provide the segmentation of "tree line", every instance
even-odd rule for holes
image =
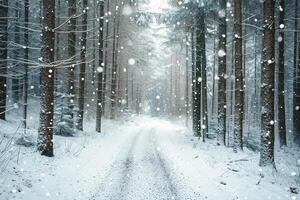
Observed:
[[[196,136],[204,141],[208,138],[216,138],[217,144],[232,147],[235,152],[241,151],[245,146],[260,151],[260,166],[275,166],[274,155],[274,150],[277,146],[298,146],[299,134],[299,93],[298,89],[299,81],[299,53],[298,20],[299,16],[298,11],[299,4],[297,0],[287,2],[283,0],[246,1],[236,0],[220,0],[216,1],[195,1],[183,2],[173,1],[174,5],[178,8],[177,13],[173,18],[172,23],[179,21],[182,22],[178,29],[182,31],[182,35],[186,35],[186,42],[191,43],[186,54],[187,59],[191,60],[192,88],[192,102],[190,105],[188,98],[186,104],[191,106],[193,130]]]
[[[28,127],[28,107],[34,98],[39,99],[40,107],[37,149],[45,156],[53,156],[53,135],[73,136],[77,131],[84,131],[84,120],[89,111],[95,116],[95,130],[100,133],[104,116],[111,119],[115,119],[122,113],[126,113],[132,110],[138,113],[141,99],[141,91],[136,82],[142,82],[141,77],[134,75],[140,71],[135,65],[137,61],[128,62],[128,57],[137,53],[133,50],[127,51],[128,55],[124,56],[122,50],[129,47],[126,43],[131,32],[136,31],[131,15],[138,4],[133,0],[123,1],[69,0],[71,1],[51,0],[36,1],[32,0],[0,0],[0,7],[0,47],[0,67],[1,71],[0,80],[0,118],[5,121],[11,109],[21,106],[23,110],[22,122],[25,134]]]

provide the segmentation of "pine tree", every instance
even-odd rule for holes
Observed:
[[[202,78],[201,91],[202,96],[201,105],[201,109],[203,114],[202,119],[202,125],[201,125],[203,141],[204,141],[207,136],[208,130],[208,116],[207,89],[207,71],[206,52],[206,36],[205,38],[206,33],[205,14],[204,8],[200,8],[200,22],[199,27],[201,28],[200,33],[200,46],[201,62],[201,74]]]
[[[218,67],[219,67],[218,71],[219,75],[218,86],[218,126],[219,124],[218,131],[218,141],[221,145],[222,142],[225,146],[226,124],[226,61],[226,48],[227,50],[226,43],[227,36],[226,9],[226,5],[227,1],[225,0],[219,0],[220,11],[219,16],[219,29],[218,60]]]
[[[19,69],[20,65],[18,59],[18,58],[20,54],[19,48],[14,51],[14,56],[16,61],[14,63],[14,68],[12,78],[12,94],[13,102],[15,103],[19,103],[20,97],[19,85],[20,83],[20,74]],[[20,44],[20,37],[19,19],[20,17],[19,0],[16,0],[15,9],[15,30],[14,28],[15,34],[14,39],[16,44]]]
[[[78,94],[79,92],[78,105],[78,114],[77,129],[79,130],[83,130],[84,107],[85,87],[85,82],[86,62],[86,58],[87,46],[86,48],[87,42],[87,27],[88,7],[88,2],[87,0],[83,0],[83,9],[82,28],[81,45],[80,62],[79,83],[79,89]]]
[[[274,158],[274,122],[274,97],[275,75],[275,47],[274,49],[275,41],[275,29],[274,8],[275,0],[264,0],[264,26],[263,43],[263,47],[262,78],[262,122],[261,143],[260,162],[260,166],[266,166],[271,165],[275,167]]]
[[[76,0],[69,0],[68,3],[68,17],[70,18],[70,22],[68,25],[68,31],[69,29],[68,36],[68,55],[70,62],[70,64],[68,76],[68,93],[69,99],[67,103],[69,112],[70,114],[70,128],[74,128],[74,110],[75,86],[75,82],[74,84],[75,79],[76,53],[76,17],[77,19],[76,12]]]
[[[203,101],[202,94],[202,83],[203,85],[202,78],[202,55],[201,48],[203,48],[203,42],[202,44],[203,38],[202,39],[203,34],[200,32],[202,31],[201,22],[202,21],[201,17],[203,17],[200,7],[199,9],[196,21],[196,54],[195,81],[195,94],[196,92],[194,104],[195,102],[195,107],[196,127],[197,128],[196,135],[199,136],[203,136],[202,133],[202,125],[203,115],[202,106],[203,104],[202,99]]]
[[[103,82],[103,89],[102,106],[102,113],[104,116],[106,104],[106,86],[107,80],[108,66],[108,43],[109,33],[110,21],[108,17],[109,16],[106,15],[106,19],[105,28],[106,32],[105,33],[105,39],[104,56],[104,65]],[[110,0],[106,0],[106,13],[107,14],[109,13],[110,9]]]
[[[54,68],[53,64],[54,60],[54,55],[55,33],[55,1],[51,0],[43,0],[43,22],[42,29],[43,27],[42,44],[42,60],[41,77],[42,81],[41,90],[41,99],[40,122],[38,142],[38,149],[41,153],[43,155],[51,157],[54,155],[53,150],[53,125],[54,103]]]
[[[99,66],[97,70],[98,79],[97,90],[97,99],[96,122],[96,130],[97,132],[101,132],[101,124],[102,112],[102,108],[103,84],[103,77],[104,57],[103,53],[104,49],[104,13],[104,3],[105,2],[101,1],[99,3]]]
[[[294,129],[294,136],[296,137],[300,132],[300,68],[299,70],[300,66],[299,58],[300,54],[299,35],[298,30],[299,26],[298,22],[299,14],[299,4],[298,0],[295,0],[295,14],[294,19],[295,17],[294,31],[295,29],[294,36],[294,88],[294,97],[293,101],[294,107],[293,119]]]
[[[235,153],[238,149],[243,149],[243,116],[244,110],[243,106],[244,102],[243,93],[244,88],[243,83],[243,62],[242,39],[242,7],[241,0],[235,0],[234,3],[234,43],[235,53],[234,57],[235,79],[235,104],[234,123],[234,149]]]
[[[278,40],[279,44],[278,48],[279,52],[278,55],[279,75],[278,88],[279,92],[279,106],[278,104],[279,110],[279,115],[278,113],[279,121],[279,129],[280,141],[280,145],[287,145],[286,131],[285,114],[285,32],[284,34],[285,28],[285,0],[280,0],[279,5],[279,38]]]
[[[6,118],[6,106],[7,86],[7,80],[6,76],[7,72],[7,55],[8,35],[8,31],[7,33],[8,25],[8,0],[0,0],[0,119],[5,120]]]
[[[195,29],[196,28],[192,27],[191,34],[191,41],[192,67],[192,101],[193,127],[193,131],[195,136],[201,136],[199,135],[198,126],[198,122],[199,124],[198,117],[197,113],[198,111],[198,106],[199,106],[197,102],[197,84],[196,70],[197,72],[196,65],[195,46]]]
[[[185,79],[185,110],[186,118],[185,123],[186,127],[188,127],[189,121],[189,34],[187,31],[186,36],[186,50],[185,54],[186,58],[186,62],[185,77],[186,81]]]
[[[28,95],[28,69],[29,51],[29,28],[28,30],[29,22],[29,0],[25,0],[24,4],[25,8],[25,24],[24,43],[25,47],[24,54],[24,58],[25,62],[24,69],[24,84],[23,91],[24,91],[23,98],[24,104],[23,113],[23,117],[24,129],[26,132],[27,126],[27,113]]]
[[[117,106],[117,85],[118,65],[118,53],[119,33],[119,28],[120,18],[118,10],[117,9],[114,16],[113,25],[113,41],[112,60],[112,68],[111,87],[111,113],[110,117],[111,119],[115,119],[116,118]]]

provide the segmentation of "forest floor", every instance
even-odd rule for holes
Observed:
[[[0,159],[0,200],[6,200],[18,199],[29,200],[51,199],[56,200],[133,200],[184,199],[200,200],[205,199],[222,200],[245,199],[254,200],[277,199],[300,199],[299,192],[299,157],[299,152],[287,149],[276,152],[277,172],[260,168],[258,164],[259,154],[246,149],[238,154],[233,153],[232,149],[215,145],[213,141],[209,141],[205,144],[199,141],[179,122],[173,122],[145,117],[141,117],[118,122],[106,121],[104,128],[104,134],[97,134],[92,132],[82,133],[76,137],[69,138],[56,136],[54,140],[55,146],[55,157],[49,158],[40,156],[34,147],[24,147],[14,144],[13,140],[8,139],[8,135],[14,135],[17,125],[9,122],[0,122],[4,129],[0,130],[2,146],[11,140],[7,153],[3,153],[6,147],[2,147]],[[36,134],[33,130],[31,134]]]

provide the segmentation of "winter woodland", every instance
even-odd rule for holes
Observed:
[[[68,0],[0,0],[0,200],[80,200],[173,200],[211,200],[233,200],[300,199],[300,0]]]

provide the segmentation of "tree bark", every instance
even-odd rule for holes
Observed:
[[[7,76],[6,78],[7,72],[7,55],[8,35],[8,31],[7,33],[8,25],[8,0],[0,0],[0,119],[5,121],[6,117],[6,106],[7,86]]]
[[[201,51],[202,45],[202,40],[201,35],[202,37],[201,30],[202,32],[200,25],[201,27],[201,12],[199,9],[199,14],[198,14],[196,23],[196,60],[195,75],[196,73],[195,80],[195,101],[194,99],[195,107],[196,127],[196,135],[200,137],[200,136],[204,136],[202,134],[202,115],[203,117],[202,110],[202,58]]]
[[[299,52],[300,54],[299,35],[298,30],[299,4],[298,0],[295,0],[295,20],[294,31],[295,29],[294,36],[294,101],[293,99],[294,107],[293,119],[294,127],[294,136],[296,140],[297,135],[300,135],[300,68],[299,70],[300,63],[298,57]]]
[[[84,108],[85,86],[85,82],[86,62],[86,56],[87,46],[86,48],[87,42],[87,28],[88,6],[88,2],[87,0],[83,0],[83,9],[82,30],[81,45],[80,62],[79,83],[79,89],[78,94],[79,92],[78,105],[78,110],[79,108],[78,114],[77,129],[82,131],[83,129]]]
[[[29,22],[29,0],[25,0],[24,4],[25,8],[25,24],[24,43],[25,47],[24,54],[24,58],[25,62],[24,67],[24,89],[23,99],[24,103],[23,112],[23,118],[24,130],[26,134],[27,124],[27,113],[28,95],[28,70],[29,52],[29,28],[28,30]]]
[[[108,66],[108,47],[109,29],[109,20],[107,15],[106,24],[106,29],[105,40],[104,57],[104,64],[103,83],[103,89],[102,106],[102,114],[103,116],[105,112],[106,98],[106,84],[107,80]],[[110,9],[110,0],[106,0],[106,13],[108,13]]]
[[[117,118],[116,117],[117,107],[117,100],[118,102],[117,95],[117,85],[118,61],[118,55],[119,37],[119,32],[120,16],[118,11],[116,11],[113,22],[114,25],[113,30],[113,45],[112,68],[111,96],[111,114],[110,118],[113,119]]]
[[[196,88],[197,84],[196,71],[196,66],[195,49],[195,30],[193,26],[191,33],[191,43],[192,65],[192,104],[193,124],[193,131],[195,136],[199,136],[198,133],[198,121],[197,116],[198,118],[197,112],[198,108],[197,99],[197,92]]]
[[[54,60],[54,55],[55,33],[54,29],[55,27],[55,1],[51,0],[43,0],[43,22],[42,50],[42,64],[41,75],[42,79],[41,94],[41,99],[40,122],[38,142],[38,149],[41,153],[43,155],[51,157],[53,156],[53,124],[54,102],[54,68],[53,64]]]
[[[68,36],[68,55],[70,62],[69,72],[68,77],[68,86],[69,104],[69,108],[72,112],[74,109],[75,87],[75,82],[74,84],[75,78],[75,70],[76,62],[75,64],[76,54],[76,4],[76,0],[69,0],[68,3],[68,15],[70,19]],[[71,113],[71,117],[70,126],[74,128],[74,115],[75,114]]]
[[[278,118],[279,122],[279,127],[280,145],[287,145],[286,130],[286,126],[285,119],[286,121],[285,114],[285,32],[284,34],[285,28],[285,0],[280,0],[279,5],[279,29],[279,44],[278,48],[279,52],[278,53],[279,75],[278,87],[279,93],[278,91],[279,99],[279,114]]]
[[[186,61],[185,80],[186,84],[185,82],[185,108],[186,118],[185,123],[186,127],[188,127],[189,117],[189,43],[188,45],[189,41],[189,35],[190,34],[186,33]]]
[[[225,16],[219,16],[219,42],[218,47],[219,45],[218,60],[219,65],[218,74],[219,76],[218,85],[218,133],[217,137],[220,144],[222,143],[226,146],[226,74],[227,68],[226,70],[227,64],[226,56],[227,50],[227,33],[226,12],[226,6],[227,0],[219,0],[220,10],[221,12],[225,12]]]
[[[206,32],[205,19],[205,14],[204,9],[203,7],[200,11],[200,24],[199,24],[201,29],[200,32],[200,46],[201,44],[199,51],[200,49],[201,59],[201,74],[202,78],[201,91],[201,98],[202,98],[201,102],[202,118],[202,123],[201,127],[202,131],[202,138],[204,142],[206,137],[207,137],[208,129],[208,113],[207,94],[207,79],[206,50],[206,40],[205,36]]]
[[[19,87],[20,81],[20,76],[19,67],[20,67],[18,59],[20,53],[19,48],[17,48],[14,53],[15,58],[14,67],[12,78],[12,98],[14,103],[19,103],[20,97],[20,92]],[[20,13],[19,4],[19,0],[16,0],[16,5],[15,3],[16,8],[15,13],[15,34],[14,38],[16,45],[19,45],[20,43],[20,35],[19,21]]]
[[[236,152],[243,149],[243,122],[244,110],[243,106],[244,102],[243,91],[244,91],[243,80],[243,60],[242,37],[242,7],[241,0],[235,0],[234,3],[234,43],[235,53],[234,57],[235,79],[235,103],[234,108],[235,106],[234,121],[234,151]]]
[[[262,109],[263,107],[262,116],[262,122],[261,143],[260,162],[260,166],[266,166],[271,165],[275,167],[274,158],[274,97],[275,75],[275,47],[274,49],[275,41],[275,27],[274,12],[274,8],[275,0],[264,0],[264,24],[263,51],[262,74]]]
[[[104,3],[105,2],[101,1],[98,3],[100,4],[99,9],[100,14],[99,15],[99,69],[101,70],[97,70],[98,81],[97,88],[97,102],[96,121],[96,131],[100,133],[101,131],[101,123],[102,111],[102,107],[103,85],[103,67],[104,61],[103,57],[104,45],[104,33],[103,35],[104,29],[103,30],[104,26]]]

